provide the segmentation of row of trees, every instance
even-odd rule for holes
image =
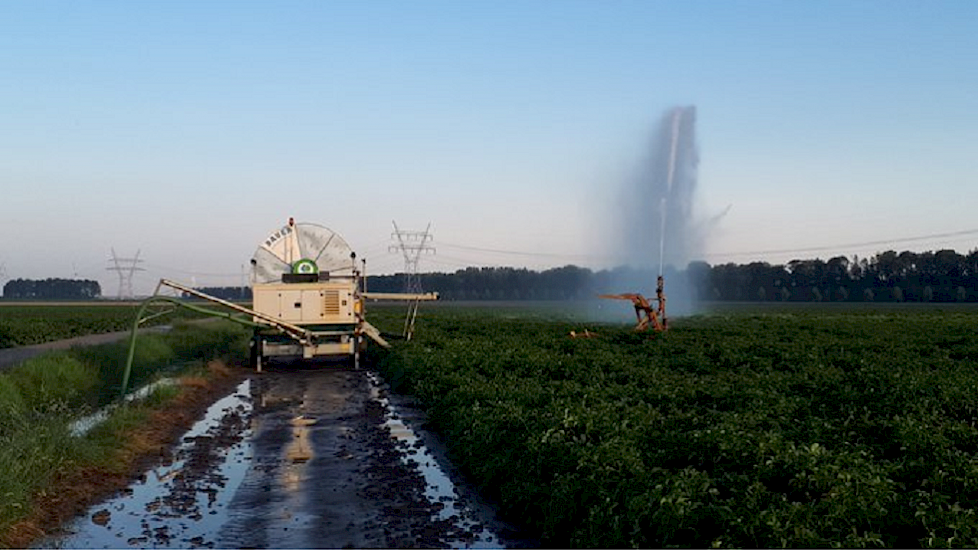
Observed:
[[[669,270],[665,274],[669,292],[683,291],[702,301],[799,301],[978,302],[978,252],[977,248],[964,256],[950,249],[924,253],[886,251],[867,258],[838,256],[827,259],[793,260],[784,265],[759,262],[744,264],[730,263],[712,266],[704,262],[691,262],[684,271]],[[569,265],[542,271],[514,268],[469,267],[452,273],[428,273],[420,275],[424,290],[438,292],[444,300],[561,300],[587,298],[597,294],[636,291],[652,294],[656,273],[623,267],[599,271]],[[102,295],[98,281],[51,278],[43,280],[19,279],[8,281],[3,288],[3,297],[10,299],[92,299]],[[405,274],[369,276],[368,290],[380,292],[401,292],[405,286]],[[199,290],[229,300],[249,300],[252,289],[240,287],[207,287]]]
[[[454,300],[561,300],[587,297],[594,284],[596,274],[585,268],[569,265],[540,272],[521,268],[479,268],[471,267],[451,273],[426,273],[420,275],[423,289],[427,292],[439,292],[441,299]],[[378,292],[403,292],[406,285],[406,276],[403,274],[368,276],[368,290]]]
[[[711,267],[703,262],[691,263],[687,272],[699,298],[710,300],[764,301],[868,301],[961,302],[978,300],[978,249],[963,255],[950,249],[923,253],[886,251],[867,258],[837,256],[826,260],[794,260],[782,266],[757,261],[746,265],[726,264]]]
[[[58,278],[50,278],[42,280],[20,279],[9,280],[3,287],[3,296],[7,299],[65,299],[69,300],[80,299],[92,299],[101,296],[100,284],[96,281]]]
[[[887,251],[865,258],[838,256],[827,259],[794,260],[785,264],[758,262],[743,264],[730,263],[712,266],[704,262],[691,262],[684,271],[669,270],[665,273],[669,288],[686,290],[696,299],[710,301],[816,301],[953,302],[978,301],[978,249],[965,255],[949,250],[919,253]],[[445,300],[558,300],[591,297],[596,294],[638,291],[652,293],[656,273],[625,268],[596,271],[569,265],[540,272],[513,268],[465,268],[452,273],[429,273],[420,275],[424,290],[438,292]],[[405,274],[369,276],[368,289],[383,292],[400,292],[405,287]]]
[[[226,300],[233,301],[243,301],[252,299],[252,291],[250,287],[230,286],[225,287],[207,287],[195,288],[198,290],[209,295]],[[191,296],[184,294],[184,298],[191,298]]]
[[[568,300],[592,298],[601,293],[644,292],[651,296],[654,292],[656,277],[655,273],[624,267],[608,270],[595,271],[572,265],[535,272],[524,268],[499,267],[465,268],[452,273],[426,273],[420,275],[424,292],[437,292],[442,300]],[[407,277],[403,274],[390,275],[372,276],[368,277],[368,290],[379,292],[404,292]],[[665,274],[671,289],[676,289],[677,283],[685,286],[686,272],[669,271]]]

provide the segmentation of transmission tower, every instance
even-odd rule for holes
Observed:
[[[0,262],[0,297],[3,293],[3,288],[6,282],[7,277],[5,265],[3,262]]]
[[[118,298],[122,298],[126,297],[130,298],[134,297],[132,282],[133,276],[136,271],[145,271],[145,269],[137,265],[143,262],[139,257],[139,249],[133,258],[119,258],[112,247],[112,257],[109,261],[113,264],[106,268],[109,271],[116,271],[119,277],[119,283]]]
[[[435,249],[430,243],[434,236],[430,234],[430,221],[424,231],[410,230],[402,230],[398,228],[396,221],[392,221],[394,228],[391,238],[397,243],[389,247],[389,252],[401,252],[404,258],[405,264],[404,270],[406,275],[405,292],[419,294],[423,293],[418,267],[421,253],[434,253]]]

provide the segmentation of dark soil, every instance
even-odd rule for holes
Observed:
[[[230,519],[217,536],[217,546],[252,547],[338,548],[343,547],[446,547],[474,537],[473,533],[461,532],[449,521],[439,519],[440,503],[430,503],[425,496],[425,481],[417,470],[402,461],[403,454],[384,426],[385,411],[382,405],[370,397],[370,388],[364,373],[348,369],[300,369],[285,367],[253,378],[253,464],[229,506]]]

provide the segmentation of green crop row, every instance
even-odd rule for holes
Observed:
[[[454,462],[498,505],[502,515],[523,525],[549,546],[606,547],[730,546],[751,547],[978,546],[978,310],[933,311],[801,311],[705,316],[675,321],[666,335],[635,334],[626,326],[587,325],[522,316],[430,309],[423,311],[415,338],[374,359],[395,388],[415,395],[427,409],[431,427],[444,437]],[[568,332],[588,328],[596,338],[571,339]]]

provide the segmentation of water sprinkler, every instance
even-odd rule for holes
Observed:
[[[658,314],[661,319],[662,326],[662,330],[668,330],[668,323],[666,315],[666,298],[664,292],[664,277],[660,274],[657,279],[657,286],[656,293],[658,304]]]
[[[664,292],[664,278],[660,275],[657,280],[656,298],[658,307],[653,308],[649,301],[641,293],[607,294],[598,295],[600,298],[609,299],[630,300],[634,308],[637,320],[636,331],[642,331],[652,327],[657,333],[668,329],[665,306],[666,300]]]

